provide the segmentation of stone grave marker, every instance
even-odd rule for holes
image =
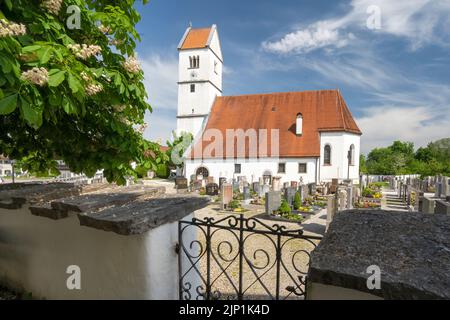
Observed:
[[[219,191],[219,186],[215,183],[208,183],[206,187],[206,194],[210,196],[214,196],[218,195]]]
[[[243,192],[244,200],[249,200],[251,197],[250,190],[249,186],[244,186],[243,188]]]
[[[434,213],[437,214],[441,214],[450,215],[450,203],[444,200],[436,200],[435,203],[435,209]]]
[[[281,205],[281,191],[270,191],[266,193],[266,203],[265,201],[266,214],[272,215],[274,211],[275,211],[279,209]]]
[[[270,192],[270,186],[265,184],[261,186],[259,195],[261,198],[266,196],[267,193]]]
[[[296,181],[291,181],[291,182],[290,186],[295,189],[299,188],[298,187],[298,182]]]
[[[273,177],[272,180],[272,190],[275,191],[280,191],[281,188],[280,183],[281,178],[279,177]]]
[[[261,186],[259,182],[254,182],[252,185],[253,190],[259,197]]]
[[[233,187],[231,184],[225,183],[222,186],[222,191],[221,189],[222,197],[222,209],[226,209],[231,201],[233,200]]]
[[[289,205],[292,206],[294,201],[294,198],[296,193],[296,189],[291,187],[287,187],[289,188],[284,189],[284,196]]]
[[[227,182],[227,179],[224,177],[220,177],[219,180],[219,190],[222,190],[222,185]]]

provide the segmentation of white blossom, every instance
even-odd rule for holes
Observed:
[[[103,91],[103,86],[100,84],[89,84],[85,87],[86,93],[89,96],[93,96]]]
[[[22,80],[25,80],[33,83],[37,85],[42,86],[46,85],[49,77],[47,69],[43,68],[38,68],[36,67],[32,69],[24,72],[23,72],[21,76]]]
[[[102,50],[101,46],[96,45],[92,45],[82,44],[83,45],[77,44],[69,44],[67,47],[79,58],[85,60],[93,56],[95,56],[99,54]]]
[[[80,75],[83,80],[87,82],[91,81],[92,80],[90,76],[85,72],[83,70]]]
[[[49,12],[55,15],[58,15],[61,9],[61,8],[63,1],[64,0],[44,0],[42,3],[43,8],[44,8]]]
[[[125,70],[131,73],[137,74],[138,73],[141,71],[141,67],[136,57],[128,57],[124,63],[123,64]]]
[[[121,112],[125,110],[126,106],[127,105],[114,105],[113,108],[116,112]]]
[[[0,38],[4,37],[8,37],[25,35],[26,33],[26,29],[25,25],[6,21],[7,20],[1,19],[0,20]]]
[[[98,27],[101,32],[106,34],[110,34],[112,30],[110,29],[112,28],[102,25],[101,25]]]
[[[139,126],[140,127],[135,128],[135,131],[140,134],[144,134],[145,130],[148,128],[148,124],[146,123],[143,124]]]

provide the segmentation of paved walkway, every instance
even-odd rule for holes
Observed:
[[[403,201],[403,200],[399,198],[398,194],[395,190],[389,189],[383,189],[382,193],[383,193],[384,198],[382,201],[382,209],[384,210],[401,211],[408,211],[408,209],[406,205]]]

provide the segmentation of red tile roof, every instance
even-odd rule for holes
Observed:
[[[181,50],[188,49],[196,49],[203,48],[207,47],[210,35],[212,28],[210,27],[208,28],[194,29],[190,29],[187,34],[185,39],[180,47]]]
[[[212,108],[205,130],[212,129],[217,129],[221,131],[224,138],[223,154],[226,155],[226,129],[267,129],[269,137],[271,129],[279,129],[279,157],[320,157],[320,132],[345,132],[362,135],[338,89],[314,91],[279,93],[235,96],[217,97]],[[301,136],[296,135],[296,117],[301,112],[303,119],[303,132]],[[205,148],[211,143],[208,138],[205,142],[196,142],[196,148]],[[269,157],[271,148],[269,138],[267,149]],[[221,157],[221,155],[213,152],[212,157]],[[248,157],[248,146],[246,146],[246,157]],[[196,153],[195,158],[199,158]]]

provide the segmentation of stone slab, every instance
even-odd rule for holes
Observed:
[[[106,231],[110,231],[122,235],[135,235],[144,233],[149,230],[168,223],[178,221],[193,212],[206,206],[210,200],[205,197],[164,195],[154,199],[141,200],[91,213],[79,213],[78,217],[81,225]]]
[[[308,281],[363,291],[387,299],[450,299],[450,279],[449,275],[450,265],[450,216],[444,215],[426,215],[418,213],[405,213],[392,211],[350,210],[336,214],[325,236],[312,255]],[[367,268],[372,265],[377,265],[381,270],[381,289],[369,290],[367,286]]]

